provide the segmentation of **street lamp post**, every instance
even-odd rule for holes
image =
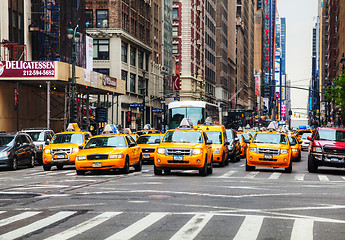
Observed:
[[[70,120],[72,123],[75,122],[74,116],[75,106],[75,72],[76,58],[76,54],[75,50],[76,42],[78,42],[80,37],[80,33],[76,30],[78,30],[78,25],[73,29],[71,28],[67,29],[67,35],[68,39],[72,40],[72,84],[71,82],[72,90],[72,94],[71,111],[70,116],[71,120]]]

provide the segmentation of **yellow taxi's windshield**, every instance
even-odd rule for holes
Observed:
[[[172,143],[170,142],[179,143],[201,143],[203,142],[202,133],[198,131],[168,131],[165,135],[162,141],[164,143]]]
[[[111,136],[107,137],[98,137],[90,139],[88,143],[86,145],[84,149],[98,148],[111,147],[126,147],[126,142],[124,137],[122,136]]]
[[[207,131],[207,135],[209,140],[212,140],[212,143],[215,144],[222,144],[222,136],[221,132],[215,131]]]
[[[162,139],[162,135],[146,135],[148,136],[143,135],[141,136],[137,139],[137,144],[154,144],[156,139],[162,140],[160,139]]]
[[[51,144],[69,143],[83,143],[83,136],[82,134],[78,134],[74,133],[75,134],[70,133],[66,134],[59,134],[54,136],[51,142]]]
[[[257,133],[254,137],[252,142],[255,143],[261,143],[278,144],[283,144],[287,145],[288,143],[288,141],[285,135],[281,134],[269,133]]]

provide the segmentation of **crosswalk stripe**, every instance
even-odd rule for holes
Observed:
[[[218,178],[226,178],[231,176],[237,172],[238,171],[230,171],[222,175],[215,177]]]
[[[305,174],[297,174],[294,178],[294,180],[299,181],[303,181],[304,179]]]
[[[181,239],[186,240],[190,240],[195,238],[201,231],[213,216],[213,214],[197,214],[185,224],[170,240],[179,240]]]
[[[76,172],[74,172],[66,174],[67,176],[71,176],[76,175]]]
[[[264,217],[260,216],[246,216],[241,226],[233,240],[243,240],[241,239],[252,240],[257,239],[259,233],[263,222]]]
[[[269,178],[270,179],[278,179],[281,175],[281,173],[275,172],[274,173],[273,172]]]
[[[70,216],[76,213],[77,212],[71,211],[63,211],[43,219],[35,222],[26,226],[12,231],[2,235],[0,235],[0,240],[9,240],[14,239],[25,236],[25,235],[43,228],[48,226],[52,224]]]
[[[314,221],[310,219],[296,219],[294,222],[294,223],[291,235],[291,240],[313,240],[313,231]]]
[[[67,239],[71,238],[88,230],[100,224],[117,215],[121,214],[121,212],[105,212],[91,219],[71,228],[63,232],[57,234],[46,239],[44,240],[54,240]]]
[[[328,182],[329,180],[327,176],[323,175],[318,175],[319,180],[323,182]]]
[[[260,172],[251,172],[244,177],[246,178],[253,178]]]
[[[147,216],[134,223],[128,227],[106,239],[107,240],[123,240],[130,239],[139,233],[152,225],[168,214],[166,213],[152,213]]]
[[[52,175],[66,174],[71,172],[71,170],[68,170],[64,171],[60,171],[52,172],[45,175],[51,176]]]
[[[35,212],[34,211],[32,212],[25,212],[8,218],[0,220],[0,227],[1,227],[14,222],[36,215],[40,213],[39,211]]]

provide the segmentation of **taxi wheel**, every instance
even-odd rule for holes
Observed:
[[[154,164],[154,174],[157,175],[162,175],[162,170],[157,169],[157,168]]]
[[[314,162],[312,158],[313,157],[309,155],[308,158],[308,170],[310,173],[314,173],[318,172],[318,167],[317,163]]]
[[[228,164],[229,166],[229,159],[227,156],[225,159],[225,152],[223,152],[223,158],[225,162],[226,167]]]
[[[64,169],[63,168],[63,165],[57,165],[57,169],[60,170]]]
[[[142,169],[142,155],[140,155],[139,161],[134,167],[135,171],[141,171]]]
[[[254,171],[255,170],[255,166],[251,166],[247,164],[247,161],[246,163],[246,171]]]
[[[44,171],[50,171],[51,169],[51,165],[45,165],[44,163],[43,167]]]
[[[301,153],[299,153],[299,155],[296,160],[297,161],[301,161]]]
[[[212,159],[210,164],[207,170],[207,174],[212,174],[213,172],[213,155],[212,158],[210,159]]]
[[[224,151],[222,155],[222,160],[219,164],[220,167],[224,167],[226,164],[226,159],[224,157]]]
[[[129,160],[127,155],[126,159],[125,164],[122,170],[122,171],[124,174],[128,174],[129,172]]]
[[[285,168],[285,173],[291,173],[292,171],[292,162],[290,159],[290,163],[288,168]]]
[[[76,174],[79,175],[85,175],[86,171],[82,170],[76,170]]]
[[[200,171],[199,169],[199,175],[203,176],[207,176],[208,172],[208,170],[207,157],[206,155],[204,166]]]
[[[33,153],[30,159],[30,162],[28,166],[29,168],[33,168],[35,165],[35,158]]]

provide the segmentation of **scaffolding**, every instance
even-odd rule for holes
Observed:
[[[39,54],[39,59],[42,61],[60,61],[60,32],[61,28],[60,21],[60,0],[42,0],[40,4],[39,25],[39,39],[40,43]]]

